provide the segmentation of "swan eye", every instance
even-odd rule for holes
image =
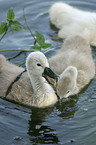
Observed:
[[[37,66],[41,66],[42,65],[38,63]]]

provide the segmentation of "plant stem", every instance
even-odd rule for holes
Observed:
[[[10,58],[7,59],[9,60],[13,59],[21,55],[23,52],[20,51],[18,54]]]
[[[0,41],[3,39],[7,32],[8,31],[4,32],[3,36],[0,38]]]
[[[23,63],[24,65],[26,61],[25,61],[19,65],[19,67],[23,65]]]
[[[29,52],[33,52],[35,50],[29,50],[17,49],[3,49],[5,50],[0,50],[0,52],[9,51],[16,51]]]
[[[31,30],[28,24],[25,14],[24,7],[23,10],[24,19],[29,30],[32,36],[37,43],[37,40]]]

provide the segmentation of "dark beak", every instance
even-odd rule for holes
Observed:
[[[57,86],[57,82],[59,77],[59,75],[55,74],[50,68],[46,67],[45,67],[44,71],[42,75],[42,76],[46,78],[47,81],[53,85],[54,85],[55,88]]]

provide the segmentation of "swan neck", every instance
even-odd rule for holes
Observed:
[[[34,93],[33,98],[33,104],[39,107],[45,107],[56,103],[57,101],[58,100],[54,90],[48,83],[45,79],[46,78],[41,77],[39,78],[35,77],[37,78],[31,78],[31,81],[33,89],[33,95]]]
[[[40,76],[40,77],[35,76],[30,78],[31,80],[31,82],[33,89],[36,94],[39,93],[37,94],[41,93],[39,94],[43,93],[43,94],[47,92],[55,93],[54,92],[54,91],[50,84],[48,84],[48,83],[44,77]]]

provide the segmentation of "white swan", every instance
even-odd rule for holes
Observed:
[[[53,4],[50,9],[49,11],[50,19],[52,23],[53,24],[58,28],[60,29],[58,35],[61,38],[66,38],[72,35],[74,35],[78,34],[84,37],[89,43],[90,44],[94,46],[96,46],[96,13],[91,12],[87,12],[82,10],[77,9],[65,3],[61,2],[56,2],[58,3]]]
[[[69,96],[77,93],[86,85],[87,85],[94,76],[95,74],[95,64],[92,57],[91,49],[88,44],[86,40],[82,37],[78,35],[74,36],[72,36],[68,39],[66,39],[62,47],[57,54],[49,58],[49,63],[52,70],[55,71],[56,74],[61,74],[60,77],[59,82],[58,80],[57,92],[61,99],[63,97],[65,98]]]
[[[25,70],[24,69],[17,66],[8,62],[5,58],[4,56],[0,55],[0,95],[1,97],[5,97],[8,99],[13,100],[20,103],[31,106],[41,107],[45,107],[56,103],[57,101],[57,97],[53,88],[48,83],[44,77],[42,76],[43,72],[47,71],[46,70],[50,71],[48,73],[52,72],[51,71],[49,68],[49,65],[47,59],[43,53],[39,52],[33,52],[27,57],[26,64],[27,72],[24,72],[21,77],[18,81],[14,83],[11,90],[7,96],[5,96],[7,90],[10,85],[21,72]],[[53,71],[51,74],[52,75]],[[31,80],[31,84],[30,82]]]

